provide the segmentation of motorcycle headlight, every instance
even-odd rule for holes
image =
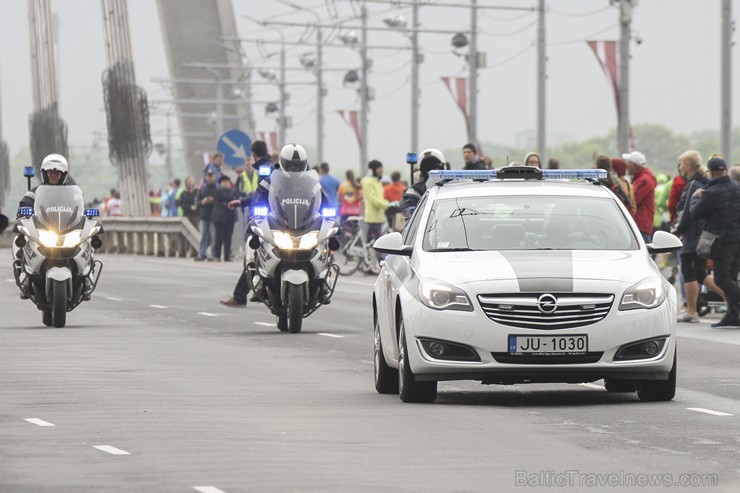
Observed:
[[[75,247],[81,243],[81,238],[82,230],[75,230],[63,235],[59,235],[55,232],[50,230],[40,230],[38,231],[40,243],[47,248],[71,248]]]
[[[53,231],[45,230],[38,230],[39,240],[43,246],[51,248],[56,247],[58,240],[59,236]]]
[[[312,249],[316,247],[318,243],[318,237],[319,231],[310,231],[300,237],[299,249],[304,250],[308,250]]]
[[[469,299],[464,291],[441,281],[432,279],[422,279],[418,288],[419,299],[427,306],[434,309],[441,310],[473,311],[473,307]]]
[[[293,244],[293,240],[291,236],[286,233],[281,231],[273,230],[272,233],[274,242],[276,246],[280,249],[287,250],[291,250],[294,248]]]
[[[662,279],[657,278],[646,278],[627,289],[623,296],[619,306],[619,310],[650,309],[660,306],[667,297],[667,292],[663,285]]]
[[[81,238],[82,230],[74,230],[64,235],[63,246],[65,248],[71,248],[76,246],[80,244]]]

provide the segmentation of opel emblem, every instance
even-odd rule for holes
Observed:
[[[557,309],[558,303],[557,299],[554,295],[550,294],[544,294],[538,297],[537,303],[537,307],[541,313],[546,314],[553,314]]]

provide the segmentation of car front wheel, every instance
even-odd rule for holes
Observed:
[[[415,403],[431,403],[437,398],[437,381],[431,381],[417,382],[409,364],[408,349],[403,320],[400,323],[399,348],[399,358],[398,381],[400,399],[404,402]]]
[[[399,383],[398,370],[390,367],[386,362],[383,352],[383,348],[380,333],[379,322],[376,317],[374,331],[374,378],[376,391],[381,394],[394,394],[399,392]]]
[[[655,381],[651,380],[642,382],[638,390],[638,397],[643,401],[669,401],[674,398],[676,389],[676,374],[677,360],[674,352],[674,357],[673,366],[669,374],[669,378],[666,380],[659,380]]]

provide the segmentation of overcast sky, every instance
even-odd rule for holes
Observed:
[[[632,123],[660,123],[680,133],[720,129],[720,0],[640,0],[634,13],[633,29],[644,39],[640,46],[632,42],[631,109]],[[616,111],[612,91],[585,40],[590,39],[618,39],[618,8],[610,7],[608,0],[548,0],[547,32],[548,46],[547,120],[549,143],[602,135],[616,126]],[[519,134],[536,128],[536,13],[500,11],[482,11],[479,22],[479,50],[486,52],[488,68],[481,71],[479,82],[479,140],[515,146]],[[70,146],[87,146],[93,142],[93,132],[105,132],[101,78],[105,62],[100,2],[95,0],[51,0],[59,20],[58,47],[60,113],[68,125]],[[374,51],[370,84],[377,98],[370,104],[369,155],[393,166],[402,162],[410,142],[409,51]],[[32,108],[27,1],[3,1],[0,19],[0,84],[3,132],[12,154],[28,143],[28,116]],[[460,148],[466,139],[463,117],[439,77],[467,75],[463,59],[450,53],[450,35],[424,34],[420,37],[426,60],[421,66],[422,97],[420,147]],[[167,94],[151,79],[168,75],[156,6],[154,0],[128,0],[137,82],[145,88],[150,99],[163,99]],[[327,72],[325,159],[338,168],[356,167],[359,152],[354,135],[337,114],[335,110],[360,108],[356,92],[342,86],[342,72]],[[274,0],[233,0],[238,29],[243,36],[278,39],[278,35],[243,18],[243,14],[262,18],[285,13],[284,21],[314,21],[314,16],[297,12]],[[288,130],[288,140],[315,147],[314,87],[291,86],[288,112],[295,126]],[[423,6],[420,17],[422,28],[465,31],[469,25],[469,9]],[[348,49],[326,49],[326,66],[344,68],[358,66],[358,54]],[[409,9],[370,3],[371,26],[383,26],[382,18],[401,14],[410,19]],[[408,46],[408,40],[399,33],[369,32],[369,44]],[[258,49],[252,43],[244,47],[252,64],[275,66],[277,58],[263,59]],[[324,0],[295,0],[330,21]],[[264,116],[263,104],[254,107],[259,130],[273,130],[275,122]],[[308,45],[288,48],[288,66],[299,66],[298,56],[310,50],[310,39]],[[164,118],[152,115],[153,141],[164,142]],[[536,5],[536,0],[479,0],[479,5]],[[276,100],[276,88],[269,86],[255,87],[255,100]],[[739,87],[740,52],[736,46],[733,52],[735,87]],[[740,115],[740,94],[734,90],[733,126],[737,126]],[[353,13],[347,0],[335,0],[340,17]],[[297,28],[282,28],[287,40],[298,40],[304,30]],[[293,72],[290,80],[313,81],[312,74]],[[734,19],[740,15],[740,0],[733,0]],[[450,161],[459,162],[460,156],[447,156]]]

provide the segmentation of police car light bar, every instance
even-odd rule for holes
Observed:
[[[23,217],[29,217],[33,215],[33,208],[29,207],[19,207],[17,215]]]
[[[606,178],[607,174],[605,170],[598,169],[578,170],[573,169],[559,170],[540,170],[537,168],[515,167],[510,167],[499,170],[431,170],[428,184],[437,184],[441,182],[456,180],[482,180],[505,179],[548,179],[589,180],[593,181]]]
[[[99,209],[91,208],[85,210],[85,216],[89,218],[98,217],[99,217],[100,214]]]
[[[265,206],[256,206],[258,207],[253,207],[251,210],[251,215],[254,217],[266,217],[269,213],[269,207]]]

